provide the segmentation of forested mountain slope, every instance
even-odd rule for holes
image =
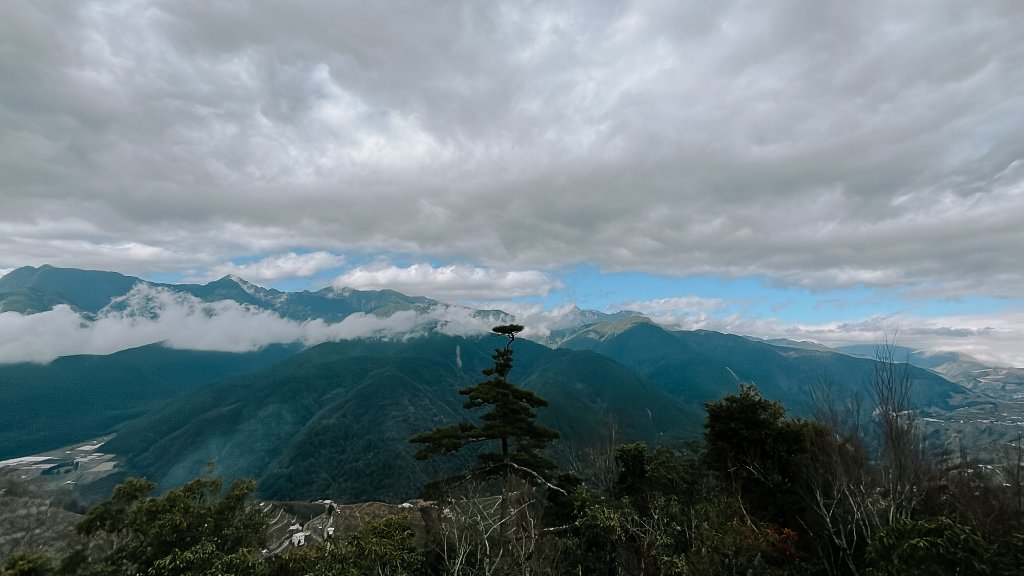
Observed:
[[[348,341],[320,344],[258,374],[234,378],[203,388],[123,427],[105,449],[126,455],[131,469],[170,487],[198,475],[212,460],[217,474],[258,478],[260,493],[269,498],[399,499],[413,496],[426,481],[463,465],[470,454],[459,454],[440,463],[414,461],[415,447],[407,441],[414,434],[468,417],[458,390],[481,380],[481,370],[489,365],[494,340],[434,335],[401,342],[377,341]],[[694,436],[701,426],[701,414],[649,384],[618,363],[594,353],[552,349],[527,341],[516,342],[515,365],[509,377],[517,384],[535,390],[551,404],[540,412],[540,421],[563,432],[553,452],[566,462],[568,454],[602,441],[604,431],[615,422],[619,441],[664,441]]]
[[[83,355],[62,357],[48,364],[26,363],[0,364],[0,405],[4,414],[0,421],[0,460],[49,450],[104,434],[121,424],[170,399],[226,377],[260,370],[281,361],[297,351],[297,347],[278,345],[269,346],[257,352],[241,353],[177,350],[155,344],[107,355]]]

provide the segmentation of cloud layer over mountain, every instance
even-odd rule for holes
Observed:
[[[296,343],[309,346],[328,341],[361,338],[407,339],[435,330],[450,335],[470,336],[488,334],[496,319],[475,314],[472,308],[440,304],[424,310],[405,310],[386,315],[355,313],[333,324],[319,319],[300,321],[284,318],[271,311],[229,300],[206,302],[186,293],[140,282],[127,295],[115,299],[94,317],[84,316],[61,304],[46,312],[24,315],[14,312],[0,312],[0,362],[48,362],[60,356],[79,354],[107,354],[128,348],[159,342],[173,348],[238,352],[251,351],[275,343]],[[857,343],[872,343],[898,332],[899,344],[936,351],[945,350],[963,352],[991,365],[1024,366],[1024,354],[1019,347],[1024,314],[937,318],[923,318],[906,315],[877,316],[854,322],[832,322],[816,324],[788,324],[775,319],[758,319],[732,313],[722,300],[693,297],[627,303],[626,308],[649,315],[657,323],[671,329],[693,330],[704,329],[769,338],[808,340],[834,346]],[[553,331],[594,321],[580,318],[581,311],[571,304],[550,309],[539,304],[503,303],[505,310],[528,327],[523,336],[544,341]]]
[[[388,316],[355,313],[336,323],[327,323],[319,319],[302,322],[280,317],[273,312],[227,300],[205,302],[193,296],[139,283],[126,296],[116,299],[93,319],[83,317],[66,305],[60,305],[47,312],[25,315],[14,312],[0,312],[0,362],[48,362],[60,356],[76,354],[107,354],[133,347],[159,342],[173,348],[237,352],[252,351],[273,343],[296,343],[312,345],[327,341],[361,338],[413,338],[431,328],[447,334],[464,335],[485,333],[490,327],[484,320],[472,317],[471,310],[459,307],[442,307],[422,313],[409,310],[396,312]]]

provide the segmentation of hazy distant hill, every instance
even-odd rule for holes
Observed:
[[[868,385],[873,373],[873,361],[840,353],[802,348],[777,346],[739,336],[709,331],[668,331],[643,318],[633,318],[615,323],[591,325],[561,345],[567,348],[595,351],[621,363],[670,394],[696,407],[736,390],[740,382],[755,383],[765,396],[782,401],[793,414],[807,415],[809,410],[808,389],[825,376],[832,381],[838,392],[845,395],[859,392],[866,398]],[[949,410],[953,399],[968,393],[965,389],[927,370],[912,368],[916,407]]]
[[[796,341],[789,339],[782,338],[776,339],[763,339],[750,336],[745,336],[746,338],[756,342],[761,342],[775,346],[813,350],[828,352],[835,352],[836,350],[815,342],[807,341]]]
[[[296,352],[298,348],[276,345],[251,353],[234,353],[175,350],[159,345],[151,345],[104,356],[85,355],[62,357],[47,365],[31,363],[0,364],[0,460],[47,450],[107,433],[114,427],[175,396],[229,376],[259,370],[278,362]]]
[[[494,338],[469,339],[437,335],[402,342],[354,341],[320,344],[260,373],[231,379],[199,390],[125,426],[105,449],[126,455],[132,469],[170,486],[200,474],[210,460],[220,475],[257,477],[261,494],[269,498],[399,499],[414,496],[426,480],[437,477],[443,470],[464,466],[469,455],[430,463],[415,462],[409,436],[468,417],[458,390],[482,379],[481,370],[489,365]],[[551,406],[540,410],[541,421],[563,432],[555,448],[556,456],[597,443],[611,420],[617,423],[619,441],[663,441],[695,435],[701,424],[700,414],[652,387],[617,363],[594,353],[550,349],[528,341],[517,341],[511,380],[544,396]]]
[[[899,347],[896,351],[897,358],[918,366],[929,369],[958,384],[978,393],[1003,401],[1017,401],[1024,400],[1024,368],[1000,367],[989,366],[966,354],[944,351],[938,352]],[[873,356],[875,350],[869,345],[854,345],[838,348],[845,353],[869,357]]]

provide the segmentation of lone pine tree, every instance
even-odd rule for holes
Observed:
[[[508,341],[503,348],[496,348],[492,357],[495,365],[482,371],[488,378],[471,387],[462,389],[459,393],[467,397],[464,408],[468,409],[491,408],[479,418],[480,423],[465,421],[414,436],[409,441],[422,446],[415,455],[417,459],[424,460],[434,456],[455,452],[469,445],[492,441],[497,449],[483,452],[478,455],[476,465],[469,471],[469,475],[481,475],[489,477],[506,476],[514,469],[524,469],[542,475],[554,468],[554,463],[538,452],[560,436],[557,431],[537,424],[535,408],[546,407],[548,402],[531,391],[518,387],[508,382],[507,376],[513,366],[511,347],[517,333],[523,331],[523,325],[510,324],[491,328],[494,333],[507,337]]]

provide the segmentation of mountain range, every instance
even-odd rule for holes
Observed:
[[[23,314],[32,314],[52,309],[55,305],[66,304],[87,318],[92,318],[103,309],[116,310],[125,303],[119,301],[137,287],[161,288],[179,294],[188,294],[204,302],[228,301],[272,311],[285,318],[301,321],[317,318],[327,322],[337,322],[356,312],[386,315],[402,310],[424,309],[441,304],[425,297],[410,297],[391,290],[367,291],[327,288],[318,291],[284,292],[257,286],[231,274],[206,284],[174,284],[156,283],[113,272],[60,268],[45,265],[38,267],[17,268],[0,278],[0,312],[11,311]]]
[[[121,456],[126,473],[147,475],[168,489],[213,468],[219,475],[257,478],[260,494],[272,499],[329,497],[339,501],[410,498],[425,481],[466,465],[471,452],[437,462],[415,462],[409,436],[467,417],[458,390],[477,382],[497,341],[479,333],[454,333],[430,324],[414,333],[374,334],[373,338],[343,339],[306,347],[300,343],[273,344],[248,352],[199,351],[169,347],[158,343],[106,355],[60,357],[51,363],[0,363],[0,459],[40,452],[105,434],[116,433],[103,449]],[[541,422],[562,432],[551,453],[564,467],[615,442],[674,443],[698,437],[703,423],[703,404],[737,390],[740,383],[755,383],[766,397],[781,401],[793,415],[810,416],[809,388],[828,381],[839,399],[865,394],[875,361],[808,343],[768,341],[708,331],[671,331],[632,311],[613,314],[576,310],[541,342],[517,339],[512,382],[535,391],[551,403],[539,412]],[[163,290],[209,303],[230,302],[298,322],[338,323],[357,313],[385,319],[409,311],[424,315],[460,307],[396,292],[325,288],[319,291],[285,292],[259,287],[231,275],[207,284],[159,284],[114,273],[45,267],[16,269],[0,279],[0,311],[30,316],[64,304],[88,322],[113,312],[144,317],[159,315],[161,310],[144,308],[146,300],[125,298],[135,289]],[[984,390],[972,390],[923,367],[911,367],[915,406],[925,414],[941,414],[985,400]],[[503,311],[464,311],[483,326],[515,320]]]

